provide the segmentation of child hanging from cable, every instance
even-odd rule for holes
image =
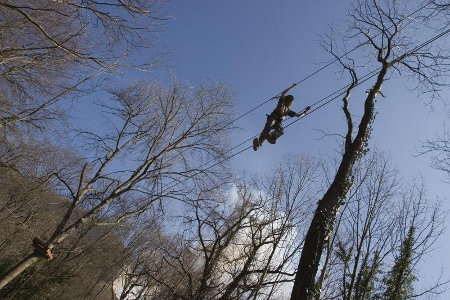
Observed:
[[[297,85],[295,83],[283,91],[278,99],[278,103],[276,107],[270,115],[267,115],[267,120],[265,124],[264,128],[259,138],[255,138],[253,141],[253,148],[256,152],[258,148],[262,146],[263,143],[266,139],[270,144],[275,144],[277,139],[284,134],[282,123],[286,116],[295,117],[301,117],[305,115],[310,108],[308,105],[302,112],[298,113],[295,112],[290,109],[294,99],[292,95],[286,95],[287,92]],[[270,100],[277,98],[275,97]]]

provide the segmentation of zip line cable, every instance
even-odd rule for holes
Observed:
[[[335,100],[342,96],[346,93],[346,89],[349,87],[343,87],[343,88],[316,102],[315,104],[319,103],[332,96],[333,95],[338,94],[332,98],[311,111],[311,112],[306,115],[308,115],[326,105],[334,100]],[[382,67],[380,67],[375,70],[363,76],[361,80],[358,80],[358,84],[354,87],[358,86],[363,83],[374,77],[381,68]],[[283,127],[286,128],[299,121],[304,117],[302,117],[297,119],[285,126]]]
[[[325,65],[319,69],[294,84],[297,85],[303,82],[317,74],[333,64],[342,58],[356,50],[362,46],[367,44],[367,41],[358,45],[351,50],[332,60],[331,60]],[[271,98],[267,100],[246,112],[239,116],[238,118],[234,119],[221,128],[225,128],[230,125],[234,123],[238,120],[249,114],[274,99],[280,96],[281,94],[280,92],[278,95]],[[406,18],[412,17],[413,15],[421,10],[430,4],[433,1],[431,0],[413,12],[409,14]],[[317,101],[309,106],[312,107],[323,101],[329,97],[342,91],[345,87],[318,101]],[[250,141],[258,135],[256,135],[229,150],[231,151],[240,146]],[[233,155],[228,158],[229,159],[251,148],[251,146]],[[221,161],[207,168],[206,170],[215,166],[223,162],[225,160],[221,160]],[[322,105],[312,110],[309,114],[324,106]],[[342,93],[337,96],[331,100],[325,103],[324,105],[339,97]],[[200,166],[201,167],[208,164],[215,159],[213,159]],[[378,33],[375,37],[381,34],[382,33]],[[181,183],[188,179],[186,179],[180,182]],[[393,25],[388,28],[391,28],[395,25]],[[164,185],[163,189],[166,187]],[[198,173],[194,175],[198,175]]]
[[[340,56],[336,58],[331,60],[323,66],[314,72],[308,75],[299,81],[294,84],[297,85],[302,83],[312,77],[319,73],[333,64],[339,60],[363,46],[367,44],[367,42],[359,44],[349,51],[346,52]],[[279,97],[282,94],[280,93],[275,96],[267,100],[255,107],[244,113],[240,116],[232,121],[228,125],[233,123],[259,108],[272,100]],[[404,18],[407,19],[411,17],[415,14],[420,11],[433,2],[433,0],[430,0],[422,6]],[[324,100],[322,99],[310,105],[312,107]],[[393,25],[387,28],[387,30],[395,26]],[[373,37],[378,37],[381,33],[379,33]]]
[[[344,87],[329,95],[314,103],[313,106],[336,94],[338,94],[307,114],[308,115],[340,97],[344,94],[347,87]],[[228,160],[246,151],[253,147],[250,146],[227,157],[226,157],[202,170],[198,171],[193,176],[195,176],[206,171],[211,168]],[[444,36],[450,33],[450,28],[449,28],[418,46],[408,52],[411,53],[416,51]],[[375,70],[363,76],[356,86],[358,86],[376,75],[378,71],[382,68],[380,67]],[[252,137],[230,149],[230,152],[235,149],[257,137],[258,135]],[[179,182],[175,183],[167,188],[171,188],[178,184],[186,181],[191,177],[189,177]],[[286,129],[288,127],[302,119],[303,117],[296,120],[285,126]],[[207,165],[211,162],[215,160],[215,157],[209,161],[205,163],[200,167]]]
[[[196,176],[232,158],[252,148],[252,146],[248,146],[248,147],[241,150],[229,156],[224,158],[202,170],[198,171],[191,176]],[[348,89],[344,87],[339,90],[326,97],[325,97],[315,103],[321,102],[333,95],[339,93],[338,95],[332,98],[307,114],[308,115],[324,106],[332,101],[337,99],[345,93],[341,91]],[[373,77],[378,72],[380,68],[376,70],[371,72],[363,77],[363,78],[367,77],[361,82],[364,82]],[[258,134],[242,142],[231,149],[230,148],[230,152],[244,144],[254,139]],[[178,184],[186,181],[192,177],[190,176],[179,182],[173,183],[173,185],[167,187],[167,184],[164,188],[170,189]],[[213,158],[199,167],[207,165],[215,160],[217,158]],[[302,117],[284,127],[286,128],[303,118]]]

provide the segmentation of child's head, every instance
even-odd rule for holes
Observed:
[[[294,97],[292,95],[287,95],[285,98],[286,104],[291,105],[294,99]]]

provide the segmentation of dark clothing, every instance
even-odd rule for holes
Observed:
[[[286,116],[295,117],[297,113],[289,109],[292,103],[286,101],[286,97],[279,97],[278,103],[276,107],[270,115],[267,115],[267,120],[264,127],[259,139],[261,145],[266,138],[271,134],[274,140],[275,140],[284,134],[284,130],[282,124],[282,122]],[[270,133],[272,129],[275,130],[271,133]]]
[[[279,117],[275,110],[269,115],[267,115],[267,119],[263,130],[261,134],[261,136],[266,136],[270,133],[272,129],[277,133],[276,137],[274,136],[275,139],[279,137],[284,134],[284,130],[282,125],[282,121],[283,119]]]

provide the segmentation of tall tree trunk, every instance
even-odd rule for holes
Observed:
[[[339,168],[331,185],[323,197],[319,202],[305,239],[291,295],[291,300],[308,300],[314,297],[316,285],[315,279],[325,243],[334,225],[337,213],[351,186],[351,176],[354,164],[363,154],[363,152],[370,135],[371,126],[374,116],[374,104],[375,98],[380,89],[389,66],[388,64],[384,64],[378,75],[376,83],[366,98],[365,103],[364,113],[359,125],[358,133],[352,142],[352,132],[353,126],[351,116],[347,108],[350,92],[356,84],[356,80],[347,90],[347,94],[344,98],[344,111],[347,117],[348,129],[346,137],[345,150]]]
[[[46,258],[43,254],[36,250],[16,265],[16,266],[9,270],[5,274],[1,275],[0,280],[0,290],[17,276],[40,260]],[[63,241],[74,231],[78,229],[81,225],[85,223],[88,218],[92,214],[87,213],[70,226],[58,234],[54,234],[55,238],[53,242],[48,242],[49,249],[53,249],[57,245]]]
[[[22,272],[36,263],[40,260],[44,258],[42,254],[41,254],[36,251],[34,251],[34,252],[25,258],[14,267],[7,273],[1,276],[0,279],[0,289],[1,289],[16,277],[22,273]]]

